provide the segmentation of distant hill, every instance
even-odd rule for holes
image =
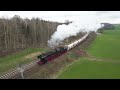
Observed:
[[[106,23],[101,23],[101,26],[104,26],[97,30],[98,33],[103,33],[104,30],[114,30],[115,28],[114,24]]]

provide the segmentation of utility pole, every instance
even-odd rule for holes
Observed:
[[[24,79],[25,79],[24,76],[23,72],[24,74],[24,70],[23,65],[22,67],[19,63],[18,68],[19,72],[20,70],[21,78]]]

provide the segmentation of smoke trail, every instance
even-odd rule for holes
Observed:
[[[51,48],[53,48],[59,45],[61,42],[62,41],[67,38],[71,36],[75,36],[80,32],[84,32],[95,31],[101,27],[101,25],[98,21],[98,17],[97,17],[94,15],[87,15],[89,16],[84,16],[73,18],[72,19],[73,22],[67,25],[63,24],[64,25],[60,25],[57,27],[57,31],[52,35],[50,40],[48,40],[48,46]]]

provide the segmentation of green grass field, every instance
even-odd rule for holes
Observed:
[[[29,58],[23,58],[26,56],[33,53],[37,52],[41,52],[46,50],[47,49],[37,48],[30,48],[28,49],[27,49],[19,53],[15,54],[14,54],[0,58],[0,74],[1,74],[11,69],[16,68],[18,64],[24,64],[29,62],[33,60],[31,57],[31,59]]]
[[[59,79],[110,79],[115,78],[113,79],[119,78],[120,80],[120,63],[104,62],[96,61],[92,61],[84,59],[80,59],[79,62],[77,62],[72,65],[65,70],[59,77]]]
[[[80,59],[80,60],[69,67],[57,78],[62,79],[60,78],[65,79],[76,79],[74,78],[81,79],[118,79],[116,78],[120,79],[120,62],[112,62],[108,60],[116,61],[120,61],[120,25],[115,27],[117,28],[114,30],[105,30],[103,33],[103,34],[97,36],[96,40],[95,40],[87,50],[87,51],[90,55],[95,57],[96,58],[104,59],[102,61],[92,60],[94,61],[89,60],[92,59],[88,57],[87,59],[85,58]]]
[[[109,31],[104,31],[104,34],[97,37],[95,41],[91,44],[90,49],[89,47],[87,51],[92,55],[97,57],[106,58],[115,59],[120,60],[120,30],[112,30],[114,31],[111,30]]]

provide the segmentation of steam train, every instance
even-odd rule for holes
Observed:
[[[47,63],[47,62],[52,60],[58,57],[67,52],[67,47],[65,46],[66,47],[61,47],[57,48],[54,50],[50,52],[44,53],[38,56],[38,58],[41,60],[37,63],[39,64],[43,64]]]
[[[37,63],[39,64],[43,64],[47,63],[47,62],[52,60],[62,55],[68,51],[69,50],[73,48],[79,44],[83,41],[88,37],[89,33],[86,34],[81,38],[80,39],[75,41],[68,45],[66,45],[63,47],[59,47],[50,52],[44,53],[38,56],[37,58],[38,58],[41,60]]]

